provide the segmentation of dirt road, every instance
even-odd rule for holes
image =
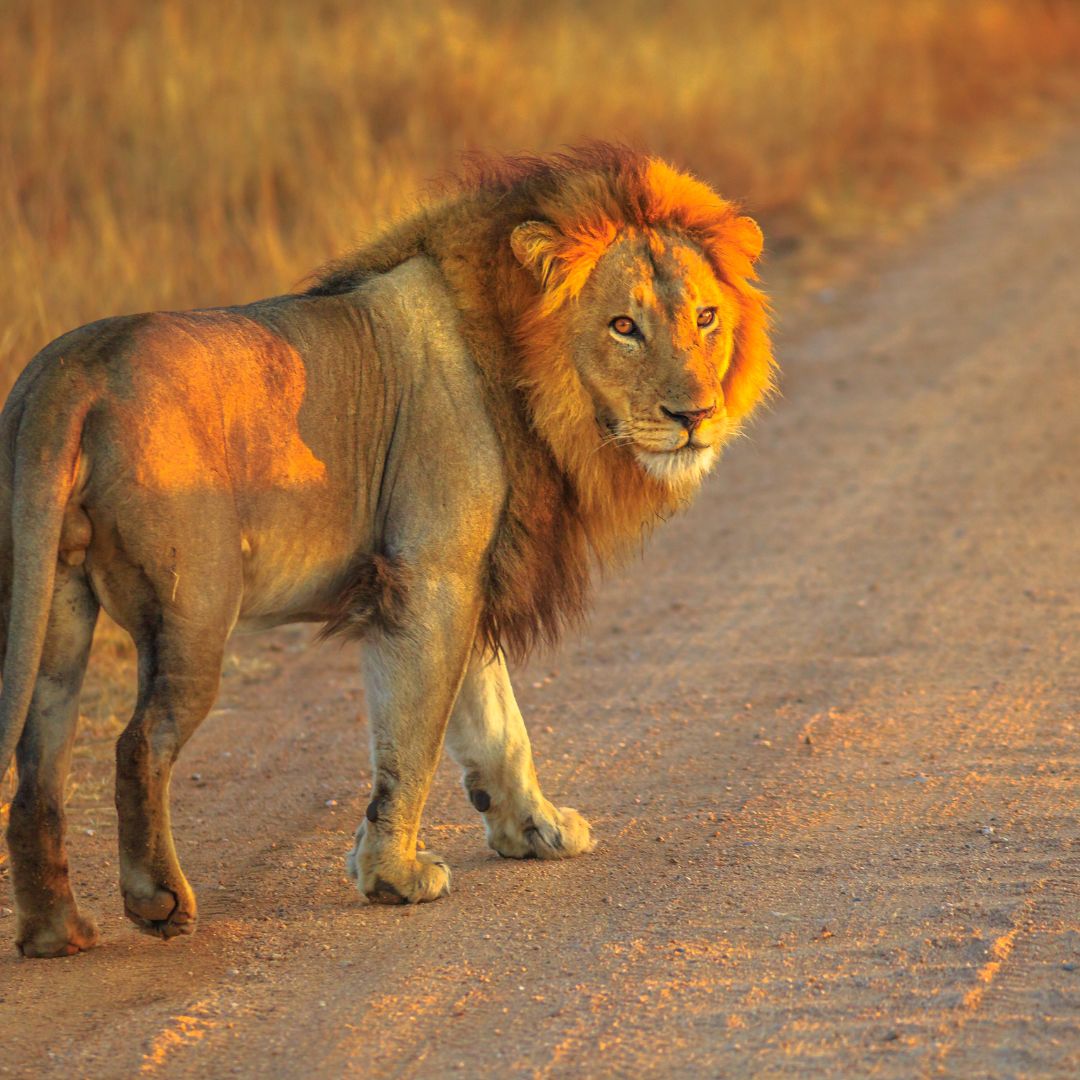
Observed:
[[[485,849],[480,823],[445,764],[428,807],[424,839],[454,866],[454,895],[416,910],[367,907],[343,877],[343,855],[367,800],[366,731],[354,654],[292,630],[238,644],[219,707],[185,751],[174,788],[175,826],[184,867],[200,895],[202,928],[193,939],[166,944],[141,936],[123,920],[115,890],[115,820],[106,798],[73,803],[71,853],[80,894],[100,918],[103,945],[68,961],[19,961],[11,948],[0,959],[0,1073],[22,1076],[232,1075],[511,1076],[1080,1076],[1080,251],[1079,138],[971,199],[857,284],[788,323],[781,339],[785,397],[727,457],[691,513],[667,526],[627,575],[605,584],[588,634],[517,676],[546,790],[591,817],[601,843],[593,856],[563,865],[504,862]],[[108,770],[83,762],[84,790]]]

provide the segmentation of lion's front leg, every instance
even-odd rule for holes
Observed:
[[[371,901],[385,903],[414,903],[434,900],[449,893],[450,872],[445,862],[433,853],[416,851],[421,815],[441,751],[446,724],[467,663],[479,611],[479,582],[458,576],[442,576],[438,581],[418,582],[410,586],[408,629],[383,629],[365,643],[364,672],[371,729],[373,768],[372,798],[347,861],[348,874]]]
[[[574,809],[556,807],[545,798],[537,780],[529,738],[510,683],[504,657],[485,655],[478,650],[472,657],[446,732],[448,749],[463,769],[464,787],[474,807],[483,814],[489,845],[501,855],[516,858],[567,858],[590,851],[594,847],[588,822]]]

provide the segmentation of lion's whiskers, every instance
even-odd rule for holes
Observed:
[[[600,441],[590,452],[586,457],[586,460],[590,460],[594,455],[606,447],[616,445],[628,445],[634,443],[634,437],[632,434],[619,431],[614,431],[600,440]]]

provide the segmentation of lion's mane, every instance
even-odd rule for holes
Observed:
[[[434,258],[455,295],[462,332],[483,375],[492,415],[504,447],[510,494],[489,557],[486,604],[481,629],[487,642],[522,658],[539,641],[551,642],[586,610],[592,561],[603,564],[634,548],[645,531],[678,508],[679,494],[646,473],[623,448],[603,444],[590,399],[568,357],[565,311],[578,297],[602,253],[621,232],[654,230],[680,235],[699,247],[740,311],[731,362],[722,384],[728,420],[737,427],[772,388],[774,365],[769,341],[767,302],[753,282],[762,238],[757,226],[703,183],[659,160],[623,147],[595,143],[560,155],[472,159],[463,178],[449,183],[444,195],[321,273],[307,292],[323,296],[347,291],[417,255]],[[531,219],[554,224],[561,238],[559,250],[545,254],[542,286],[514,257],[509,239],[514,227]]]

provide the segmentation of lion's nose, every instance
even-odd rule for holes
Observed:
[[[662,413],[669,418],[678,421],[690,434],[703,421],[713,416],[716,410],[715,403],[705,408],[700,409],[679,411],[669,410],[666,406],[661,406]]]

